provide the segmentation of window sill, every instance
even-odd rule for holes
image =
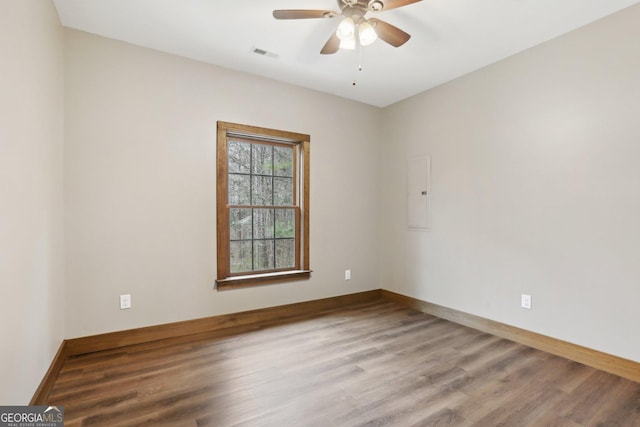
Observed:
[[[278,283],[287,281],[300,280],[305,280],[311,278],[311,270],[293,270],[289,271],[261,274],[237,276],[216,280],[216,287],[218,291],[233,289]]]

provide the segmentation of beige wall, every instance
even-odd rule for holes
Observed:
[[[52,4],[48,1],[17,1],[1,0],[0,6],[0,291],[0,405],[28,404],[63,338],[63,192],[62,188],[63,100],[63,32]]]
[[[110,40],[60,27],[52,4],[44,1],[0,1],[0,122],[0,285],[1,315],[0,404],[24,404],[30,399],[62,339],[345,294],[381,287],[639,361],[640,343],[637,338],[640,267],[640,147],[639,143],[640,56],[632,41],[639,39],[640,5],[384,110]],[[311,245],[313,276],[311,281],[217,293],[213,288],[215,273],[215,120],[230,121],[312,134]],[[432,155],[432,228],[424,233],[406,231],[406,160],[425,155]],[[133,310],[119,311],[118,294],[133,294]],[[520,293],[533,294],[533,310],[518,308]],[[352,281],[342,280],[345,268],[352,269]]]
[[[640,281],[640,53],[636,41],[640,39],[640,9],[639,5],[384,110],[386,140],[381,157],[385,159],[382,198],[386,203],[382,221],[384,260],[383,284],[393,290],[422,299],[639,361]],[[432,228],[426,232],[409,232],[406,228],[405,187],[407,158],[425,155],[432,156]],[[519,308],[520,293],[532,294],[533,310]]]
[[[65,163],[67,312],[66,336],[73,337],[215,315],[363,291],[378,288],[378,167],[379,109],[330,96],[72,30],[66,30],[65,87]],[[302,282],[221,292],[213,290],[216,271],[215,200],[215,132],[217,119],[311,134],[311,263],[313,279]],[[119,311],[119,294],[132,293],[133,310]],[[344,269],[352,268],[352,280],[344,281]]]

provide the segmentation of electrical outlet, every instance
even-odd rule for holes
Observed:
[[[521,308],[530,309],[532,308],[532,300],[531,295],[525,294],[521,294]]]
[[[347,269],[346,271],[345,269],[345,280],[350,280],[351,278],[351,270]]]
[[[132,305],[131,300],[131,294],[123,294],[125,295],[120,295],[120,308],[121,310],[126,309],[131,309]]]

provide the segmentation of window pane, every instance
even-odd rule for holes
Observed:
[[[273,184],[272,182],[273,178],[269,177],[256,176],[252,176],[252,204],[260,206],[271,206],[273,199]]]
[[[228,148],[228,171],[232,173],[250,173],[251,153],[250,154],[251,144],[243,142],[233,141],[229,141]]]
[[[295,213],[293,209],[277,209],[275,212],[275,227],[276,225],[275,234],[275,238],[291,238],[295,237],[294,228],[295,230]]]
[[[280,239],[275,241],[276,247],[276,268],[293,268],[295,265],[295,250],[294,239]]]
[[[250,176],[246,175],[229,174],[228,185],[229,189],[228,192],[228,201],[230,205],[246,205],[250,204]]]
[[[233,273],[247,272],[252,270],[252,241],[231,241],[229,246],[230,250],[230,271]]]
[[[272,155],[273,151],[273,146],[269,145],[252,144],[252,168],[251,172],[254,174],[263,175],[273,175],[272,171],[273,167],[273,159]]]
[[[230,240],[251,240],[252,236],[251,209],[240,209],[234,208],[229,210]]]
[[[293,205],[293,178],[273,178],[273,187],[274,197],[273,204],[276,206],[289,206]]]
[[[253,239],[265,239],[274,237],[274,209],[254,209],[253,212],[254,217],[253,222],[254,229],[253,234]]]
[[[293,148],[287,147],[281,147],[275,146],[273,155],[274,157],[274,170],[273,174],[276,176],[293,177]]]
[[[270,270],[274,269],[274,240],[255,240],[254,243],[254,270]]]

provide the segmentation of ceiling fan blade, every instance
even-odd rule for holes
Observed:
[[[327,10],[274,10],[273,13],[274,18],[279,19],[303,19],[326,18],[330,18],[334,17],[337,13],[333,11]]]
[[[322,49],[320,53],[323,54],[332,54],[336,53],[339,49],[340,45],[340,40],[337,36],[335,32],[333,32],[331,37],[328,40]]]
[[[368,20],[372,25],[375,31],[379,38],[391,45],[395,47],[401,46],[409,40],[411,36],[407,33],[400,29],[390,24],[380,20],[373,18]]]
[[[376,0],[383,4],[381,11],[384,11],[393,9],[409,5],[418,2],[423,1],[421,0]],[[369,4],[377,2],[374,0],[370,2],[371,3]]]

